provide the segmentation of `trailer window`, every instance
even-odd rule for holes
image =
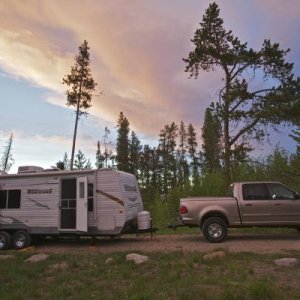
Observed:
[[[21,190],[9,190],[8,193],[8,204],[7,208],[20,208],[21,192]]]
[[[0,192],[0,209],[15,209],[20,208],[21,194],[21,190],[3,190],[1,191]]]
[[[7,205],[6,206],[7,198],[7,191],[5,190],[1,190],[0,193],[0,209],[5,209]]]
[[[93,184],[89,183],[88,186],[88,211],[92,211],[94,210],[93,203]]]

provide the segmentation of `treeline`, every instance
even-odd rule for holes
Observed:
[[[166,125],[161,129],[158,137],[157,146],[143,145],[135,132],[130,130],[130,123],[127,117],[121,112],[117,121],[117,138],[115,142],[115,150],[113,150],[108,136],[110,132],[106,127],[101,148],[99,140],[95,153],[96,162],[94,167],[99,168],[108,167],[131,173],[137,177],[142,194],[145,208],[151,210],[157,222],[164,222],[163,220],[175,221],[177,214],[180,196],[217,196],[226,195],[227,191],[221,142],[221,137],[218,133],[218,123],[208,108],[201,133],[202,143],[201,148],[198,144],[199,136],[193,124],[186,124],[181,121],[178,125],[174,122]],[[247,149],[233,152],[231,159],[231,181],[272,180],[280,181],[300,191],[300,143],[297,151],[292,154],[283,149],[277,147],[274,152],[266,157],[254,160],[249,158]],[[89,169],[93,168],[91,161],[79,149],[74,162],[74,169]],[[66,153],[63,160],[58,162],[57,166],[62,169],[70,168],[68,157]]]

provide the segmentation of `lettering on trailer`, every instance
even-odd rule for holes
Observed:
[[[130,185],[126,184],[124,184],[125,191],[131,192],[132,191],[136,192],[137,191],[137,187],[135,186]]]
[[[27,194],[52,194],[52,189],[28,189],[27,192]]]

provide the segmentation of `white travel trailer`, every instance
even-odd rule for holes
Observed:
[[[111,169],[88,170],[72,171],[44,170],[39,167],[19,167],[18,174],[0,174],[0,249],[6,249],[12,247],[19,249],[30,245],[32,237],[72,235],[105,236],[115,236],[128,232],[137,218],[138,213],[143,210],[143,206],[138,185],[134,175]]]

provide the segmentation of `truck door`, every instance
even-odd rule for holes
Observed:
[[[242,195],[239,195],[243,198],[240,202],[239,200],[241,216],[243,224],[256,225],[261,225],[266,224],[271,222],[270,195],[269,197],[268,191],[264,183],[250,183],[248,184],[242,184]]]
[[[77,186],[76,217],[76,230],[79,231],[83,232],[87,232],[88,228],[88,186],[87,177],[79,177],[77,180]]]
[[[280,225],[281,224],[300,224],[300,201],[294,192],[287,187],[281,184],[277,183],[267,183],[267,187],[271,196],[271,201],[270,199],[271,206],[271,210],[272,220]]]

